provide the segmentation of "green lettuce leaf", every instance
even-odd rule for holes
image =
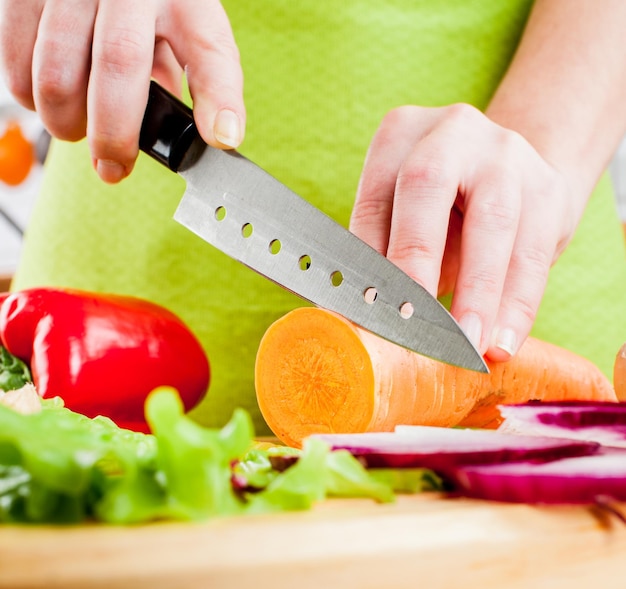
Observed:
[[[26,384],[32,382],[32,378],[28,366],[22,361],[8,352],[4,346],[0,345],[0,390],[5,391],[18,390]]]
[[[151,393],[146,403],[146,414],[152,433],[144,434],[121,429],[110,420],[102,417],[91,419],[68,410],[59,399],[43,401],[41,412],[25,415],[0,405],[0,522],[46,523],[67,524],[93,520],[115,524],[129,524],[165,519],[202,520],[213,517],[307,509],[328,497],[368,497],[378,501],[393,501],[391,485],[374,477],[349,453],[342,451],[333,452],[320,440],[306,440],[302,450],[277,446],[268,448],[255,445],[252,422],[247,412],[238,409],[222,429],[206,429],[185,415],[180,397],[174,389],[162,388]]]

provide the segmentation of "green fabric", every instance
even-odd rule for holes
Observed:
[[[388,0],[380,3],[369,0],[224,0],[242,55],[248,113],[247,137],[241,151],[333,217],[347,225],[362,164],[370,140],[385,112],[402,104],[441,105],[462,100],[484,108],[510,60],[528,15],[531,0],[440,0]],[[137,294],[167,306],[187,321],[205,345],[213,370],[209,395],[193,416],[207,425],[224,425],[237,405],[249,410],[263,433],[254,393],[254,359],[259,340],[271,322],[302,302],[207,245],[170,219],[184,188],[184,181],[142,156],[133,175],[119,186],[109,187],[98,181],[91,167],[85,142],[77,144],[53,144],[40,196],[33,214],[13,288],[50,284]],[[589,213],[569,251],[554,269],[534,333],[592,358],[608,375],[618,346],[624,339],[626,275],[623,244],[609,185],[605,180],[592,200]]]

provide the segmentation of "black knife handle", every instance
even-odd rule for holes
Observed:
[[[148,101],[141,128],[139,142],[140,149],[171,170],[177,172],[182,169],[182,164],[191,147],[202,148],[206,146],[200,137],[194,121],[192,109],[152,80],[150,84]]]

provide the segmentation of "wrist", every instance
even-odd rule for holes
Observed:
[[[560,175],[570,187],[571,193],[583,207],[610,162],[611,155],[619,142],[618,135],[607,137],[589,127],[589,133],[573,124],[569,124],[558,115],[551,115],[548,110],[537,105],[534,109],[532,103],[517,104],[504,100],[499,100],[497,95],[485,112],[488,118],[503,128],[516,132],[526,140],[544,161]]]

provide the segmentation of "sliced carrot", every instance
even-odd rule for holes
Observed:
[[[614,372],[613,381],[614,387],[617,397],[620,401],[626,401],[626,342],[621,347],[616,356],[614,367]]]
[[[490,363],[490,374],[486,375],[450,366],[421,356],[367,332],[334,313],[312,307],[292,310],[269,327],[260,344],[256,361],[256,394],[263,417],[276,436],[288,445],[299,446],[306,435],[331,432],[344,433],[374,431],[392,431],[397,424],[446,426],[495,427],[500,421],[497,405],[532,400],[553,400],[583,399],[616,401],[616,395],[610,382],[595,365],[571,352],[530,337],[517,355],[507,363]]]

